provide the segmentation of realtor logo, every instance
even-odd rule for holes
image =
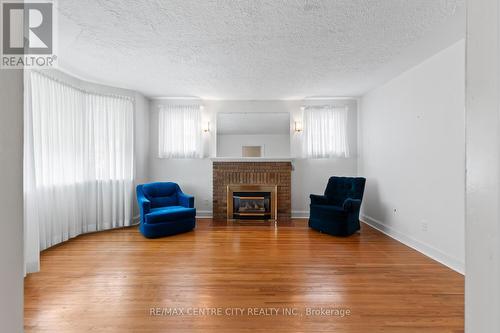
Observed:
[[[52,67],[56,58],[54,55],[54,18],[53,9],[54,5],[52,1],[36,2],[2,1],[1,6],[2,28],[2,59],[1,64],[2,68],[41,67]]]

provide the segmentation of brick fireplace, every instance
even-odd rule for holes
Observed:
[[[243,185],[265,185],[276,186],[277,190],[276,201],[277,221],[288,221],[291,217],[291,176],[292,166],[290,161],[213,161],[213,215],[215,220],[226,220],[228,216],[228,203],[227,199],[228,191],[228,186]]]

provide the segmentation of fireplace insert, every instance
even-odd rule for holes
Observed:
[[[271,219],[271,192],[233,192],[233,218],[243,220],[264,220]]]
[[[240,220],[267,221],[269,220],[276,221],[278,204],[277,201],[277,185],[265,184],[229,184],[227,187],[227,220],[237,221]]]

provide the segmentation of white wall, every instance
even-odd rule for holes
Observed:
[[[220,157],[242,157],[242,146],[262,146],[262,157],[277,157],[290,156],[290,135],[270,134],[257,134],[249,135],[222,134],[217,136],[217,155]]]
[[[90,82],[59,70],[50,69],[46,71],[53,77],[58,78],[76,87],[100,94],[113,94],[132,97],[135,101],[134,128],[135,179],[135,184],[147,183],[149,179],[149,129],[150,121],[149,117],[150,113],[150,100],[141,94],[133,91],[99,84],[98,83]],[[139,211],[136,200],[134,200],[134,210],[133,215],[136,220],[138,220]]]
[[[23,74],[21,70],[0,70],[0,183],[2,187],[0,195],[1,228],[0,239],[0,325],[2,332],[23,332],[23,281],[24,269],[23,246],[24,242],[23,237]]]
[[[316,101],[211,101],[161,100],[153,100],[151,104],[150,147],[150,181],[173,181],[179,183],[184,192],[195,195],[195,205],[199,216],[212,216],[212,162],[211,157],[215,157],[217,145],[216,122],[218,112],[290,112],[290,155],[294,157],[292,177],[292,215],[308,217],[309,205],[309,193],[323,193],[328,179],[331,175],[357,175],[357,105],[356,100]],[[301,134],[294,133],[292,127],[293,122],[301,119],[301,106],[305,104],[327,104],[325,103],[341,106],[348,105],[350,112],[349,129],[352,157],[348,159],[333,159],[315,160],[301,159]],[[197,103],[205,105],[202,116],[203,121],[209,121],[213,124],[211,132],[204,135],[205,152],[206,158],[189,160],[177,159],[158,159],[158,108],[160,104],[180,104],[182,103]]]
[[[466,236],[465,319],[466,333],[493,333],[500,332],[500,170],[500,127],[499,120],[500,102],[499,98],[500,86],[500,8],[498,0],[468,0],[467,43],[467,161]]]
[[[403,242],[459,271],[464,272],[465,129],[464,119],[465,83],[465,45],[463,40],[437,54],[382,86],[370,92],[361,99],[359,130],[360,158],[358,164],[358,174],[367,178],[367,183],[362,212],[362,219]]]

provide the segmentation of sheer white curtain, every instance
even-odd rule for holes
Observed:
[[[25,224],[25,251],[26,273],[39,271],[39,252],[51,246],[83,233],[130,225],[132,221],[132,211],[134,164],[134,108],[133,101],[125,97],[96,95],[71,86],[37,72],[31,72],[26,76],[25,95],[25,147],[24,170]]]
[[[159,108],[159,158],[201,158],[203,154],[202,149],[201,111],[199,105],[161,105]]]
[[[304,113],[304,148],[305,156],[311,158],[349,157],[349,147],[347,130],[348,118],[348,107],[342,107],[341,108],[330,106],[310,106],[305,108]]]

